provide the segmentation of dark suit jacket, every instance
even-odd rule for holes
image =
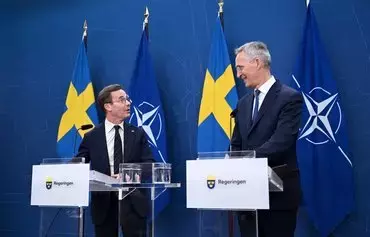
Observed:
[[[104,122],[97,126],[85,135],[81,143],[77,157],[85,157],[86,163],[90,163],[91,170],[94,170],[111,176],[110,169],[108,152],[107,147]],[[153,162],[153,157],[143,129],[134,126],[125,122],[124,125],[124,163],[130,163]],[[109,208],[112,193],[102,192],[92,192],[91,197],[91,203],[92,219],[94,224],[100,224],[105,220],[108,208]],[[137,190],[123,200],[123,208],[126,210],[133,210],[141,217],[145,217],[149,211],[149,203],[145,196]]]
[[[256,121],[252,124],[251,119],[253,104],[253,94],[247,95],[240,99],[237,106],[238,112],[235,118],[235,125],[231,143],[233,150],[256,150],[256,157],[267,157],[269,166],[275,170],[275,171],[282,179],[284,183],[284,192],[278,193],[270,192],[270,209],[289,209],[298,207],[300,199],[300,191],[299,174],[297,166],[296,149],[296,141],[299,129],[302,106],[302,96],[295,90],[276,81],[270,89],[264,99],[257,116]]]

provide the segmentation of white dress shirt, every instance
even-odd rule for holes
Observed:
[[[260,93],[258,97],[258,110],[260,109],[263,102],[268,92],[273,85],[276,81],[276,80],[273,75],[262,85],[257,89],[261,92]],[[252,112],[254,111],[256,101],[254,97]],[[253,118],[253,115],[252,116]]]
[[[115,174],[114,173],[114,149],[115,131],[114,126],[117,125],[119,125],[121,129],[119,129],[119,133],[121,138],[122,144],[122,151],[124,155],[124,138],[123,133],[124,135],[124,129],[123,122],[120,124],[114,124],[109,121],[106,118],[105,120],[105,129],[106,141],[108,153],[110,167],[111,175]]]

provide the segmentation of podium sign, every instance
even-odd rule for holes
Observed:
[[[44,206],[84,206],[88,206],[89,196],[89,170],[90,172],[89,164],[50,164],[46,165],[34,165],[32,171],[32,184],[31,205]]]
[[[186,166],[187,208],[212,209],[225,209],[240,210],[263,209],[269,209],[269,192],[268,169],[267,158],[259,158],[257,159],[219,159],[197,160],[187,160]]]

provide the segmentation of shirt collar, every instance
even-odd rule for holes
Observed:
[[[271,77],[263,84],[262,84],[258,90],[265,95],[267,94],[270,89],[276,81],[276,80],[272,74]]]
[[[114,127],[114,126],[119,125],[123,131],[123,122],[119,124],[114,124],[109,121],[106,119],[105,120],[105,129],[106,133],[110,132]]]

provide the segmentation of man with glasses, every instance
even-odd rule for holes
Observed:
[[[119,163],[130,163],[153,162],[153,157],[143,129],[134,126],[124,121],[130,114],[131,99],[118,83],[104,87],[100,92],[98,96],[98,103],[100,107],[105,113],[105,121],[97,126],[89,132],[85,134],[78,151],[77,157],[85,157],[86,162],[90,163],[91,169],[117,178],[119,173]],[[91,209],[92,219],[95,229],[95,233],[97,237],[118,237],[118,197],[116,192],[93,192],[91,195]],[[149,212],[149,204],[147,198],[140,191],[136,190],[121,202],[120,217],[120,223],[124,237],[142,237],[146,236],[146,218]]]
[[[231,143],[233,150],[256,150],[256,157],[268,157],[268,163],[283,181],[284,191],[280,192],[270,193],[270,210],[257,211],[259,237],[293,237],[296,224],[296,217],[300,199],[300,185],[296,154],[296,141],[299,130],[303,99],[299,92],[283,84],[270,73],[271,55],[265,44],[261,42],[251,42],[245,44],[236,50],[236,58],[235,62],[238,77],[243,80],[246,86],[253,89],[253,93],[245,96],[239,100],[237,107],[237,114],[235,118],[235,125]],[[248,219],[255,219],[247,212],[239,212],[238,217],[242,237],[251,236],[248,230],[255,229],[255,224],[250,225]]]

